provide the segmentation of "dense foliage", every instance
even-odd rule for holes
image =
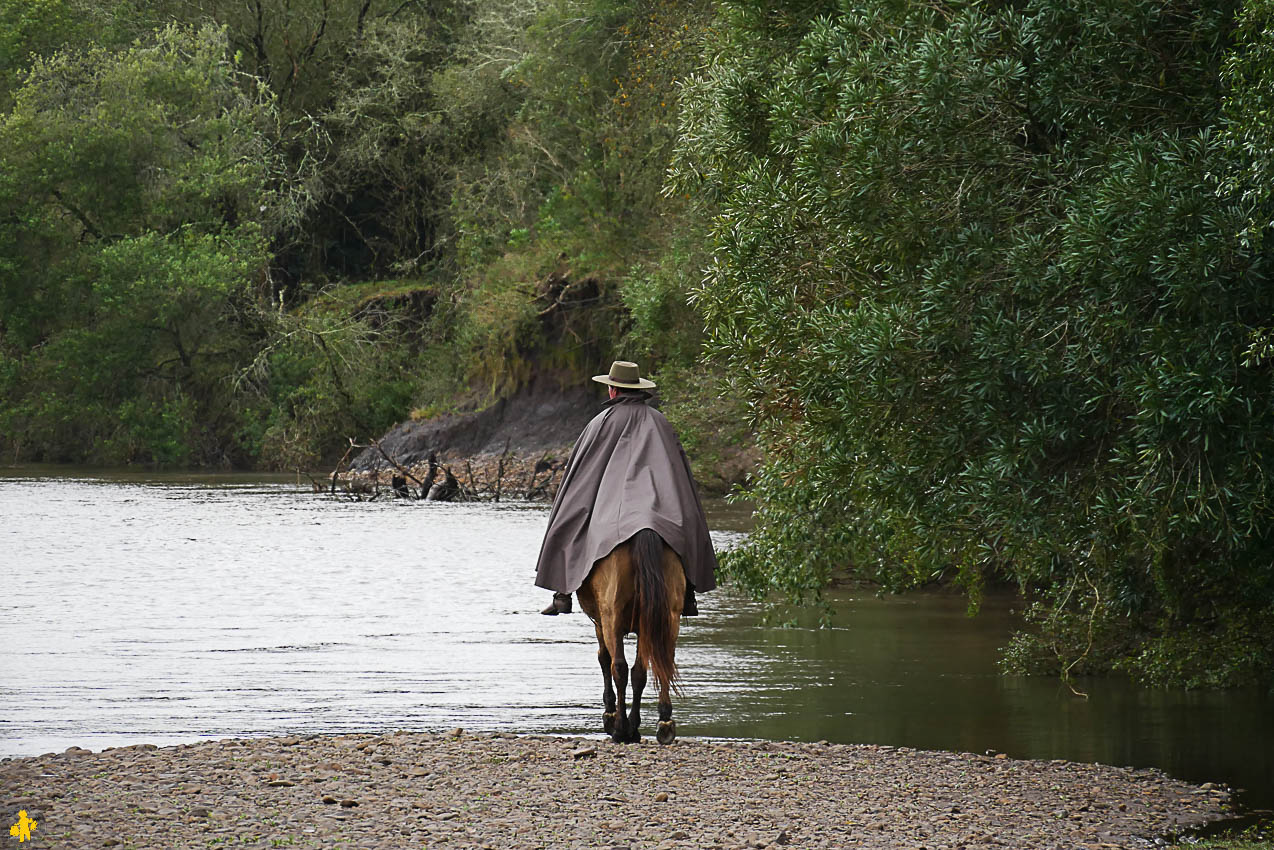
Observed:
[[[1231,4],[1040,0],[1015,4],[920,4],[873,0],[852,5],[728,3],[720,38],[687,96],[676,186],[713,203],[714,264],[698,295],[717,354],[728,362],[752,408],[767,459],[755,482],[762,526],[731,568],[754,591],[816,597],[841,565],[894,589],[952,576],[976,594],[987,580],[1009,578],[1048,603],[1033,610],[1043,637],[1021,638],[1009,652],[1012,663],[1074,672],[1120,666],[1153,681],[1235,682],[1267,677],[1274,661],[1274,485],[1271,363],[1250,353],[1274,307],[1264,235],[1270,220],[1268,180],[1266,19],[1247,24],[1256,43],[1222,74],[1235,22]]]
[[[0,236],[0,448],[16,459],[306,467],[343,450],[346,436],[375,434],[413,411],[435,411],[516,387],[535,373],[589,375],[630,333],[643,334],[648,367],[663,359],[685,372],[697,355],[698,326],[682,295],[696,274],[657,271],[676,231],[659,211],[678,207],[659,194],[675,131],[675,81],[696,56],[690,32],[706,14],[700,7],[597,2],[393,3],[378,0],[113,2],[0,0],[0,93],[1,119]],[[644,304],[634,325],[625,297]]]
[[[241,339],[243,297],[265,265],[264,223],[273,201],[263,189],[273,162],[266,135],[274,116],[268,96],[237,84],[218,31],[163,30],[152,45],[119,53],[60,54],[34,65],[0,131],[0,206],[5,212],[0,292],[6,345],[4,428],[17,442],[38,441],[44,454],[57,458],[79,457],[89,445],[104,456],[130,458],[143,448],[157,459],[181,463],[218,441],[225,369]]]

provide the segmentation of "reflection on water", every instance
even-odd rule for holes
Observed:
[[[155,744],[234,735],[452,727],[517,731],[595,732],[600,720],[600,682],[591,627],[583,616],[539,617],[548,593],[532,587],[534,565],[546,518],[543,506],[334,501],[316,496],[284,477],[119,475],[75,478],[10,470],[0,489],[0,755],[31,754],[77,745],[96,748],[144,740]],[[1010,599],[992,600],[971,620],[959,598],[935,595],[894,598],[840,596],[834,629],[814,629],[813,614],[793,628],[762,627],[759,608],[725,590],[700,597],[703,616],[685,622],[679,652],[687,693],[676,709],[682,734],[876,743],[1149,766],[1195,781],[1224,781],[1250,789],[1249,804],[1274,804],[1274,700],[1257,693],[1200,693],[1136,688],[1115,679],[1084,682],[1091,699],[1079,700],[1053,680],[1000,678],[993,663],[1013,624]],[[739,529],[741,518],[730,510],[713,510],[713,528]],[[714,532],[726,544],[737,531]]]
[[[1222,781],[1247,790],[1246,805],[1268,807],[1274,802],[1274,699],[1257,691],[1201,692],[1136,687],[1122,679],[1081,679],[1076,685],[1091,696],[1086,700],[1075,696],[1054,678],[1000,677],[994,668],[998,654],[1016,623],[1010,598],[989,598],[976,618],[969,619],[961,597],[928,594],[903,597],[839,596],[834,629],[817,629],[812,611],[797,629],[759,628],[760,613],[754,610],[712,618],[705,628],[689,629],[682,645],[708,651],[713,661],[687,674],[696,686],[685,707],[706,716],[698,734],[885,744],[975,752],[993,750],[1024,758],[1063,759],[1140,767],[1155,766],[1195,782]]]

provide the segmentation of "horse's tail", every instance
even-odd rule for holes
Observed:
[[[638,653],[658,683],[665,683],[674,691],[678,690],[679,676],[675,661],[675,640],[672,627],[672,617],[663,567],[664,540],[652,529],[642,529],[631,539],[630,550],[636,576],[638,607]]]

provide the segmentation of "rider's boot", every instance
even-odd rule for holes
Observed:
[[[572,598],[570,593],[559,593],[555,592],[553,598],[552,603],[541,612],[544,615],[549,615],[566,614],[572,612]]]
[[[695,616],[699,615],[693,586],[688,584],[686,589],[681,616]]]

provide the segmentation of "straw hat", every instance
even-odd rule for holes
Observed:
[[[591,380],[619,388],[636,389],[650,389],[656,386],[654,382],[640,377],[638,365],[632,362],[624,361],[613,361],[609,374],[593,376]]]

